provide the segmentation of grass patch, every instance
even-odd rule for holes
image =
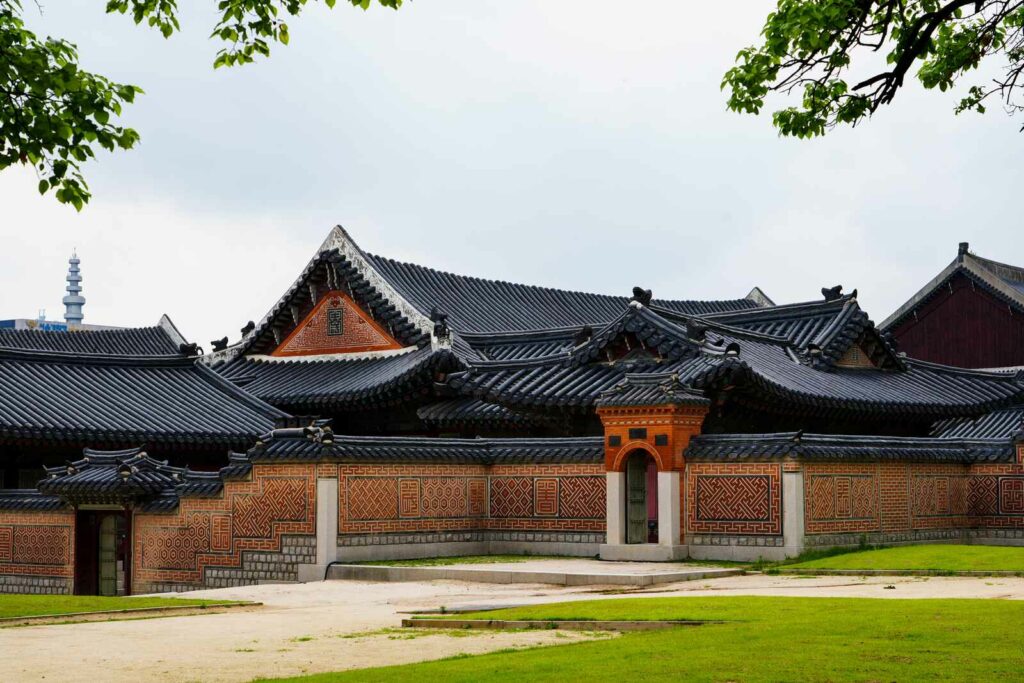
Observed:
[[[428,680],[463,681],[559,681],[570,680],[717,681],[794,681],[1013,680],[1019,678],[1024,661],[1019,635],[1012,626],[1024,618],[1024,602],[981,600],[905,600],[760,597],[717,597],[713,598],[639,598],[540,605],[473,614],[478,618],[555,620],[666,619],[720,620],[725,623],[626,634],[601,641],[553,646],[399,666],[289,679],[307,683]]]
[[[786,566],[791,569],[891,570],[926,570],[938,572],[985,571],[1001,571],[1024,572],[1024,547],[989,546],[979,545],[952,545],[934,544],[882,548],[837,554],[816,558],[800,557],[798,562]]]
[[[62,596],[58,595],[0,595],[0,619],[22,617],[70,615],[88,612],[169,607],[196,607],[201,608],[216,604],[226,604],[230,601],[149,597]]]
[[[380,566],[415,567],[423,567],[446,566],[460,564],[477,564],[514,563],[538,560],[567,559],[563,557],[532,555],[479,555],[477,556],[464,556],[442,557],[365,562],[351,563],[356,564]]]

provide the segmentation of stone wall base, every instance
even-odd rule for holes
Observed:
[[[312,536],[284,536],[281,540],[281,550],[277,552],[264,552],[254,551],[242,552],[240,568],[225,568],[209,567],[205,569],[202,584],[160,583],[136,584],[134,592],[138,594],[147,593],[180,592],[208,588],[217,588],[269,583],[299,582],[300,565],[314,564],[316,560],[316,538]]]
[[[799,554],[799,548],[787,547],[783,536],[761,535],[746,535],[740,536],[699,534],[689,537],[689,557],[693,559],[708,560],[743,561],[756,561],[760,559],[774,561],[781,560]]]
[[[905,545],[935,543],[970,543],[971,531],[963,529],[933,529],[931,530],[922,530],[880,533],[821,534],[804,536],[804,540],[806,549],[818,548],[845,547],[861,545]]]
[[[72,593],[73,582],[69,579],[60,577],[44,577],[21,575],[0,575],[0,594],[37,594],[68,595]]]
[[[604,538],[604,533],[566,532],[467,531],[455,532],[385,534],[353,536],[349,535],[339,537],[337,560],[343,562],[378,561],[468,555],[514,554],[595,557]]]

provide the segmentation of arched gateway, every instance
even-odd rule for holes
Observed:
[[[703,397],[675,388],[664,376],[653,374],[649,377],[631,377],[629,390],[604,396],[597,410],[604,424],[607,509],[607,537],[599,552],[603,560],[669,560],[685,558],[688,553],[683,536],[680,474],[685,466],[683,455],[691,437],[699,433],[708,408],[708,401]]]

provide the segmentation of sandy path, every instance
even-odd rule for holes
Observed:
[[[668,585],[633,591],[600,591],[595,589],[526,585],[473,584],[458,582],[372,583],[342,581],[295,585],[258,586],[195,592],[189,596],[261,600],[266,606],[263,610],[133,621],[0,629],[0,652],[6,659],[4,680],[113,681],[248,681],[258,676],[283,676],[427,660],[463,653],[478,653],[510,647],[571,642],[588,636],[558,632],[442,634],[415,637],[378,631],[398,626],[403,611],[444,606],[523,604],[568,600],[677,595],[774,595],[836,597],[919,598],[938,597],[1024,599],[1024,578],[870,577],[796,577],[751,575]]]

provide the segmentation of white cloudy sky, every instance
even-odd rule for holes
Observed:
[[[77,42],[86,67],[147,90],[125,119],[143,134],[135,151],[106,155],[86,168],[95,198],[81,214],[36,194],[32,172],[11,169],[0,174],[0,318],[34,317],[40,307],[59,319],[66,258],[74,246],[83,260],[87,323],[151,325],[166,311],[189,337],[205,343],[263,315],[300,270],[333,224],[340,223],[369,251],[465,274],[624,295],[637,283],[666,298],[733,298],[758,285],[779,303],[817,298],[822,285],[859,286],[862,303],[879,322],[954,257],[958,241],[969,240],[978,254],[1024,263],[1015,198],[1022,184],[1020,123],[1001,114],[953,117],[951,96],[913,89],[870,124],[809,142],[777,138],[768,119],[727,113],[719,83],[737,50],[755,40],[771,1],[736,0],[704,9],[673,1],[416,0],[401,11],[316,8],[291,24],[291,45],[259,65],[215,72],[209,67],[218,46],[208,39],[213,13],[190,9],[183,13],[184,32],[168,41],[120,16],[103,15],[102,2],[44,3],[44,15],[26,2],[26,18],[34,28]]]

